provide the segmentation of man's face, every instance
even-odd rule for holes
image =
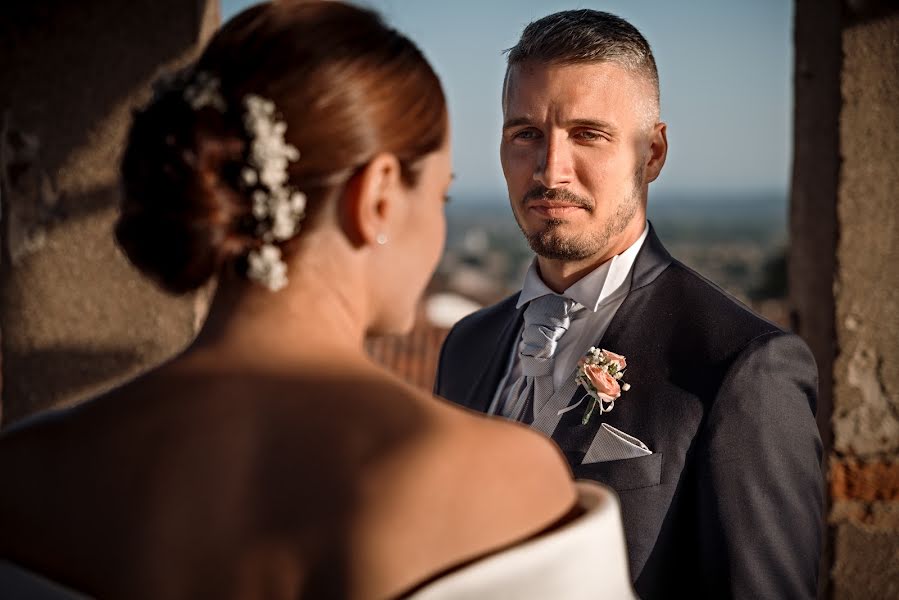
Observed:
[[[508,73],[503,103],[504,123],[500,154],[513,212],[518,223],[535,253],[545,258],[572,261],[607,258],[627,227],[639,220],[641,232],[644,219],[647,184],[656,177],[661,166],[652,164],[652,138],[660,132],[664,143],[664,126],[656,126],[652,101],[653,90],[648,82],[613,63],[602,62],[575,65],[527,63],[512,66]]]

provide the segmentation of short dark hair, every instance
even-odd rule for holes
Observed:
[[[659,84],[657,68],[649,43],[635,27],[625,20],[609,13],[587,9],[580,9],[557,12],[530,23],[524,30],[518,43],[507,51],[507,70],[514,65],[531,61],[549,63],[572,64],[599,62],[614,62],[629,70],[643,75],[655,89],[655,100],[658,105]]]

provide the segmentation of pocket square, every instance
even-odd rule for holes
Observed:
[[[652,454],[648,447],[640,440],[607,424],[603,423],[584,456],[582,464],[635,458]]]

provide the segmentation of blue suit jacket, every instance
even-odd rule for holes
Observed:
[[[824,482],[821,470],[821,443],[815,420],[817,373],[812,355],[802,340],[760,317],[669,255],[652,229],[635,262],[631,291],[596,346],[624,355],[628,362],[626,379],[633,387],[616,402],[614,410],[581,424],[582,409],[564,414],[552,434],[577,478],[592,479],[613,487],[620,497],[631,572],[641,598],[709,597],[714,598],[815,598],[821,539]],[[524,309],[515,309],[517,295],[465,318],[454,327],[442,348],[435,393],[476,411],[486,411],[517,341]],[[636,458],[581,464],[603,421],[643,441],[654,454]],[[572,402],[583,395],[582,389],[573,395]]]

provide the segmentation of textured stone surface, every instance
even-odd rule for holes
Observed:
[[[132,2],[25,0],[0,4],[0,113],[3,117],[0,193],[3,215],[0,237],[0,329],[2,336],[4,423],[51,406],[74,402],[173,354],[193,336],[199,308],[194,297],[171,298],[157,291],[134,272],[114,245],[112,229],[118,202],[117,168],[132,108],[146,98],[148,83],[163,66],[187,60],[218,23],[218,3],[214,0],[137,0]]]
[[[887,372],[893,353],[888,347],[884,349],[891,354],[882,357],[872,345],[865,344],[855,335],[853,330],[847,328],[847,345],[841,355],[837,375],[839,404],[834,420],[835,447],[838,451],[858,456],[876,456],[886,453],[893,453],[899,450],[899,396],[887,390],[887,381],[894,381]],[[889,329],[890,325],[884,324],[884,328]],[[844,355],[851,351],[851,356]]]
[[[899,360],[899,212],[896,201],[899,179],[895,163],[899,152],[899,12],[883,3],[850,4],[844,18],[841,44],[843,52],[839,130],[841,165],[837,198],[838,240],[834,286],[837,355],[834,363],[833,440],[830,468],[831,509],[829,519],[833,529],[832,593],[834,598],[899,598]]]
[[[833,507],[828,520],[831,525],[839,525],[848,522],[861,529],[872,532],[899,534],[899,502],[891,501],[887,502],[854,500],[834,500]]]
[[[899,209],[897,203],[899,172],[896,168],[896,158],[899,154],[899,13],[885,17],[862,21],[845,28],[843,34],[842,111],[840,122],[842,166],[840,179],[838,211],[840,234],[837,256],[839,267],[835,285],[837,336],[840,351],[835,370],[834,449],[859,456],[894,454],[899,450],[899,327]]]
[[[842,460],[833,460],[830,469],[829,479],[830,485],[831,500],[886,501],[895,501],[899,507],[899,462],[874,461],[870,462],[865,462],[850,458]]]
[[[877,530],[854,523],[844,523],[836,527],[834,542],[834,552],[835,558],[832,572],[833,588],[833,598],[840,600],[894,600],[899,597],[899,534],[894,530]]]
[[[790,295],[794,328],[807,340],[818,362],[820,375],[818,418],[827,457],[829,490],[827,501],[829,530],[825,543],[819,598],[899,598],[899,343],[899,212],[896,200],[899,178],[895,164],[899,151],[899,11],[894,3],[878,1],[797,0],[795,28],[795,114],[793,183],[791,205]]]

